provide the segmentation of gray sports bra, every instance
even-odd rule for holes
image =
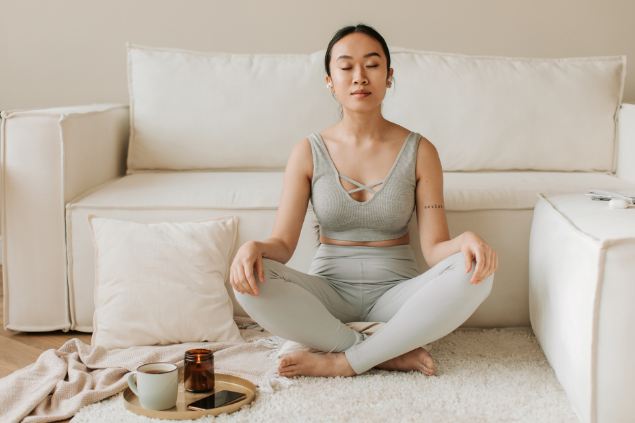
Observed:
[[[408,225],[414,211],[416,182],[415,169],[417,151],[421,135],[411,130],[386,178],[368,185],[364,185],[341,174],[337,170],[320,135],[316,132],[309,135],[312,151],[314,168],[312,182],[311,202],[319,223],[320,231],[327,238],[352,241],[379,241],[399,238],[408,232]],[[365,202],[355,201],[349,194],[362,190],[367,190],[375,194]],[[339,176],[360,187],[346,192],[341,184]],[[376,191],[370,187],[380,184],[384,184]]]

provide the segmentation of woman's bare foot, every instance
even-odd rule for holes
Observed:
[[[331,377],[340,376],[348,377],[356,375],[355,371],[351,367],[344,353],[329,353],[324,355],[312,353],[305,351],[296,351],[282,358],[279,365],[278,370],[280,376],[289,377],[304,375],[309,376]]]
[[[434,375],[434,364],[433,360],[427,351],[423,348],[419,347],[411,351],[375,366],[376,368],[386,370],[395,370],[406,371],[417,370],[429,376]]]

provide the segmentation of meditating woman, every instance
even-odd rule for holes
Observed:
[[[389,50],[383,37],[371,27],[361,24],[340,29],[329,43],[325,58],[327,87],[342,106],[342,119],[334,125],[299,142],[292,150],[286,167],[282,195],[271,237],[263,241],[248,241],[238,250],[230,270],[230,278],[237,300],[252,318],[273,334],[327,352],[323,355],[298,350],[280,360],[279,376],[353,376],[373,368],[420,372],[431,376],[434,372],[434,361],[422,346],[443,337],[464,323],[490,293],[498,264],[497,253],[480,237],[469,230],[450,240],[444,205],[442,168],[435,146],[421,135],[382,118],[381,104],[393,81]],[[286,266],[297,245],[310,198],[319,224],[320,244],[307,274]],[[407,228],[415,206],[422,253],[430,269],[421,275],[418,271]],[[378,331],[370,336],[356,331],[344,323],[355,322],[386,322]]]

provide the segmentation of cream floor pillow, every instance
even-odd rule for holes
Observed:
[[[233,306],[224,284],[229,272],[229,260],[235,245],[237,230],[237,217],[233,215],[192,222],[167,223],[138,223],[89,215],[88,219],[95,249],[96,277],[94,294],[95,308],[93,319],[94,329],[91,344],[109,349],[146,345],[164,345],[187,342],[218,341],[244,342],[233,319]]]

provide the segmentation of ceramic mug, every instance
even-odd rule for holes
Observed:
[[[138,367],[136,371],[130,372],[127,376],[127,382],[131,389],[138,397],[142,407],[151,410],[163,410],[171,408],[176,405],[178,390],[178,374],[177,365],[169,363],[149,363]],[[134,379],[135,374],[137,379],[136,385]]]

